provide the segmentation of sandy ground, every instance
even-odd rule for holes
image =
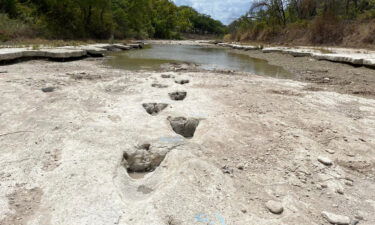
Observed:
[[[76,224],[105,225],[112,224],[145,225],[189,225],[193,224],[238,225],[311,225],[331,224],[321,215],[324,211],[335,214],[329,218],[346,224],[375,225],[375,106],[374,99],[331,92],[337,85],[326,84],[326,91],[311,91],[310,84],[289,80],[282,80],[241,73],[226,74],[217,72],[194,72],[187,70],[177,71],[173,68],[159,72],[133,72],[107,68],[101,59],[87,59],[80,61],[64,62],[31,61],[0,67],[0,210],[0,225],[69,225]],[[172,129],[170,122],[175,117],[195,118],[199,123],[193,138],[184,138]],[[143,103],[167,103],[168,107],[154,115],[149,115],[143,107]],[[128,175],[126,167],[152,165],[153,172]],[[187,95],[183,101],[173,101],[168,94],[175,91],[186,91]],[[311,62],[311,71],[324,70],[320,65],[329,62]],[[42,92],[45,87],[54,87],[53,92]],[[182,79],[190,81],[183,85],[175,82]],[[334,64],[339,68],[351,68]]]

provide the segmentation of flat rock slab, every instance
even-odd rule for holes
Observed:
[[[112,46],[121,50],[128,50],[132,49],[132,47],[128,45],[117,44],[113,44]]]
[[[63,47],[61,48],[67,49],[80,50],[84,50],[90,55],[104,55],[108,50],[90,45],[84,46],[86,45],[82,45],[82,46],[73,47],[69,46]]]
[[[45,53],[45,57],[57,59],[76,58],[82,57],[87,55],[87,52],[84,50],[63,49],[44,49],[40,51],[46,52]]]
[[[326,60],[334,62],[349,63],[355,65],[363,65],[363,61],[364,61],[363,57],[354,55],[346,54],[327,54],[319,53],[316,53],[312,54],[312,57],[319,60]]]
[[[116,51],[129,50],[133,47],[121,44],[94,44],[92,45],[70,46],[59,47],[57,48],[43,48],[39,49],[23,48],[4,48],[0,49],[0,61],[6,61],[18,59],[23,58],[42,58],[59,59],[78,58],[83,57],[88,55],[95,56],[102,56],[108,51]]]
[[[125,50],[130,50],[131,48],[131,47],[126,45],[120,44],[94,44],[89,46],[92,47],[104,49],[108,51]]]
[[[373,59],[365,59],[364,58],[363,63],[365,66],[374,67],[375,67],[375,58],[371,58]]]
[[[52,49],[30,50],[25,48],[21,48],[19,49],[0,49],[0,61],[8,60],[12,60],[20,58],[31,57],[42,57],[58,59],[75,58],[81,57],[87,55],[87,51],[80,49],[75,50],[71,49],[57,48]]]
[[[344,63],[351,64],[357,66],[362,66],[375,67],[375,52],[373,51],[339,48],[325,48],[321,49],[312,47],[303,47],[305,46],[297,47],[284,47],[282,46],[261,48],[256,46],[249,46],[237,44],[223,43],[217,43],[218,46],[226,47],[230,47],[235,49],[246,50],[253,50],[262,49],[262,53],[280,53],[289,54],[295,57],[312,57],[318,60],[325,60],[333,62]]]
[[[134,44],[126,44],[131,48],[142,48],[142,44],[136,43],[132,43]]]
[[[0,61],[7,60],[11,60],[23,57],[23,53],[28,50],[25,48],[3,48],[5,49],[0,49]]]
[[[262,48],[259,46],[252,46],[246,45],[248,46],[243,46],[243,49],[246,50],[257,50]]]

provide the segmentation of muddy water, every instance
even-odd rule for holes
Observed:
[[[198,64],[201,68],[210,70],[217,69],[232,70],[248,72],[260,75],[284,78],[290,78],[291,74],[282,67],[271,65],[265,60],[255,58],[242,54],[232,52],[227,49],[211,47],[206,47],[183,45],[153,45],[145,49],[134,51],[129,51],[114,53],[107,63],[113,67],[131,70],[149,70],[159,69],[162,64],[177,62],[189,62]]]

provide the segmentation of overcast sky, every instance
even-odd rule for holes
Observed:
[[[201,13],[208,14],[213,18],[221,21],[225,24],[228,24],[239,17],[247,12],[250,7],[250,2],[253,0],[172,0],[178,5],[186,5],[191,6]]]

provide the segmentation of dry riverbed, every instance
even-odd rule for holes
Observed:
[[[232,51],[241,54],[245,54],[253,57],[267,60],[271,64],[281,66],[293,74],[293,79],[299,81],[308,82],[309,84],[306,88],[313,91],[333,91],[345,94],[349,94],[375,99],[375,69],[366,67],[357,67],[347,64],[337,63],[321,60],[317,60],[310,57],[295,57],[289,54],[275,53],[264,53],[258,50],[253,51],[231,50]]]
[[[263,77],[242,73],[230,73],[180,69],[180,65],[173,65],[161,71],[143,71],[135,72],[108,68],[101,59],[89,58],[79,61],[68,62],[30,61],[0,67],[0,206],[0,225],[69,225],[73,224],[172,225],[212,224],[219,225],[268,225],[375,224],[375,103],[374,99],[344,94],[350,88],[341,90],[336,73],[353,73],[352,78],[366,79],[371,92],[374,84],[370,70],[303,58],[295,58],[287,64],[288,57],[271,53],[260,57],[269,57],[271,63],[285,64],[285,67],[318,79],[330,78],[330,83],[323,82],[307,83]]]

